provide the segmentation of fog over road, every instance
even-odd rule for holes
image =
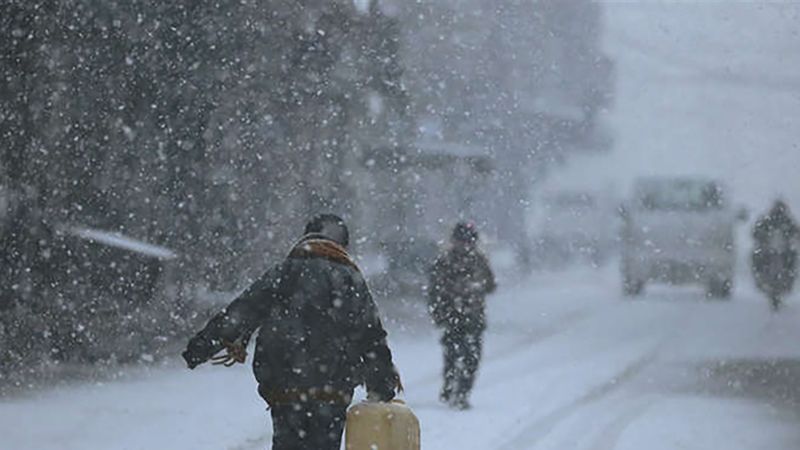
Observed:
[[[622,189],[634,177],[648,174],[669,175],[689,174],[719,177],[731,187],[734,200],[756,210],[764,209],[775,196],[782,195],[792,206],[800,204],[800,179],[795,175],[800,167],[800,153],[796,131],[800,125],[800,52],[794,51],[800,44],[797,31],[800,18],[800,5],[794,2],[604,2],[604,46],[615,63],[617,78],[614,103],[608,113],[609,124],[616,138],[612,157],[600,157],[586,168],[588,173],[604,175],[618,183]]]

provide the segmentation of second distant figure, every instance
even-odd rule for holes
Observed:
[[[431,269],[429,287],[429,311],[435,324],[443,330],[442,342],[444,349],[444,383],[440,396],[442,401],[457,409],[466,409],[470,408],[469,395],[474,383],[482,352],[482,336],[486,328],[485,297],[496,289],[495,279],[487,259],[477,248],[478,233],[474,223],[460,222],[454,228],[451,239],[452,245],[446,252],[439,256]]]
[[[778,310],[781,306],[783,297],[791,292],[797,274],[798,240],[800,236],[800,231],[786,204],[778,199],[768,213],[758,219],[753,230],[753,236],[755,244],[752,256],[752,267],[755,277],[757,287],[768,296],[774,310]]]

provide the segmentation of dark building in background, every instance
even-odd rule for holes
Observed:
[[[402,61],[406,70],[404,75],[417,132],[406,153],[429,157],[433,154],[482,156],[491,159],[492,173],[487,177],[473,171],[462,171],[456,162],[446,172],[447,176],[425,169],[424,165],[405,164],[402,169],[390,167],[398,176],[413,178],[413,202],[405,202],[398,226],[398,233],[418,234],[421,227],[433,235],[441,235],[449,224],[460,217],[475,219],[496,238],[513,245],[524,263],[529,251],[524,217],[531,191],[550,166],[578,152],[603,152],[610,148],[611,140],[602,123],[602,112],[610,103],[613,96],[613,62],[600,50],[602,6],[588,0],[564,2],[542,2],[519,0],[500,2],[481,0],[413,3],[385,0],[380,3],[386,14],[397,18],[402,27]],[[466,185],[474,192],[465,199],[459,196]],[[454,194],[442,189],[442,184],[457,187]]]
[[[600,8],[590,1],[554,2],[469,0],[428,2],[283,0],[218,3],[135,1],[124,4],[77,0],[59,4],[22,0],[4,3],[0,19],[0,243],[3,258],[0,309],[21,305],[31,311],[57,297],[70,308],[81,304],[81,298],[51,283],[49,267],[58,266],[68,247],[58,235],[59,224],[80,224],[165,245],[178,255],[171,263],[191,295],[204,290],[231,292],[246,284],[286,250],[283,245],[313,212],[337,211],[354,224],[356,250],[366,252],[422,240],[436,240],[459,217],[471,216],[490,235],[513,243],[524,257],[525,233],[522,217],[530,187],[551,163],[578,151],[597,151],[607,147],[598,114],[611,98],[612,63],[599,51]]]

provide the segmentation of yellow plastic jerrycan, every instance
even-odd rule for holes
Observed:
[[[412,411],[403,401],[395,399],[390,402],[373,402],[365,401],[350,407],[347,413],[345,437],[346,435],[346,450],[420,450],[420,430],[419,421]]]

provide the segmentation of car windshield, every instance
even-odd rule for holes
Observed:
[[[549,197],[545,199],[545,205],[549,216],[556,216],[565,215],[569,216],[584,215],[596,207],[594,198],[588,194],[582,193],[561,193]]]
[[[576,208],[585,209],[592,208],[594,205],[594,199],[590,195],[581,193],[561,193],[563,194],[556,195],[548,199],[548,204],[552,207],[558,209],[578,209]]]
[[[723,204],[720,188],[714,183],[691,181],[682,181],[678,182],[661,182],[643,183],[639,190],[639,200],[641,208],[651,210],[692,210],[696,211],[707,210],[713,210],[722,208]]]

